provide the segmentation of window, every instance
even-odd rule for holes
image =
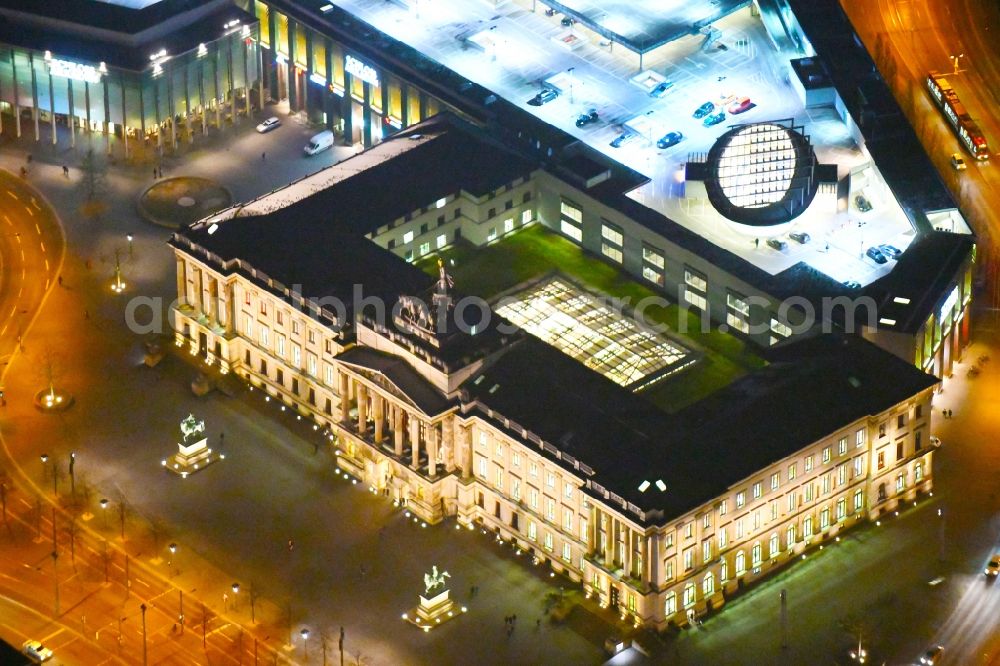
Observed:
[[[720,581],[725,582],[728,578],[728,563],[724,558],[720,565]]]
[[[830,513],[828,508],[821,509],[820,518],[820,529],[823,530],[827,529],[830,523]]]
[[[903,441],[898,441],[896,445],[896,460],[898,461],[904,459],[904,445]]]
[[[315,354],[310,352],[308,355],[308,373],[310,376],[317,377],[317,366],[318,360]]]
[[[845,463],[838,466],[838,477],[837,482],[838,486],[842,486],[846,484],[847,478],[847,464]]]
[[[752,495],[754,499],[760,498],[762,493],[762,486],[761,482],[755,482],[752,487]]]
[[[301,349],[298,345],[294,344],[292,346],[292,362],[294,367],[297,368],[301,367]]]
[[[496,213],[496,208],[490,208],[488,211],[488,218],[491,218],[495,217]]]
[[[666,596],[665,601],[665,615],[668,617],[672,615],[677,612],[676,603],[676,595],[673,591]]]
[[[770,503],[770,520],[775,521],[778,515],[778,501],[773,499]]]
[[[712,545],[710,539],[705,539],[702,544],[702,557],[703,563],[707,563],[711,560],[712,554]]]
[[[922,446],[922,431],[917,430],[914,435],[915,449],[917,451],[921,450]]]
[[[315,330],[311,329],[309,329],[307,333],[308,343],[311,344],[315,344]]]
[[[897,477],[895,487],[897,493],[901,493],[905,488],[905,474],[901,472]]]
[[[745,554],[743,551],[739,551],[736,555],[735,561],[735,565],[737,576],[742,575],[746,572],[745,559]]]
[[[780,554],[780,541],[779,537],[777,533],[773,533],[770,538],[769,545],[769,558],[773,558]]]
[[[453,219],[457,219],[461,217],[462,214],[460,206],[459,208],[456,208],[453,212]]]
[[[534,488],[530,488],[529,493],[529,503],[531,508],[537,510],[539,503],[539,495],[538,490]]]
[[[528,203],[531,199],[531,191],[527,191],[523,193],[522,199],[522,203]]]
[[[810,503],[813,499],[813,489],[814,487],[812,483],[810,483],[805,486],[805,501]]]
[[[770,319],[770,331],[781,338],[788,338],[792,333],[791,328],[784,323],[773,317]],[[771,339],[774,339],[773,335]]]
[[[701,275],[695,273],[689,269],[685,269],[685,301],[703,310],[707,309],[707,300],[706,296],[707,286],[707,280]]]
[[[776,472],[771,475],[771,480],[770,485],[772,491],[778,489],[780,481],[780,472]]]
[[[923,478],[923,461],[918,461],[915,465],[914,469],[915,477],[915,482],[919,483]]]
[[[332,386],[334,382],[334,370],[332,365],[326,364],[325,367],[325,383],[330,386]]]
[[[897,429],[903,429],[905,426],[905,415],[900,413],[897,417]]]
[[[623,245],[623,233],[621,227],[602,220],[602,238],[611,244],[620,247]]]
[[[253,336],[253,319],[248,315],[244,315],[244,333],[246,337],[252,340]]]
[[[421,256],[428,254],[430,251],[430,242],[422,242],[419,246],[418,255]]]
[[[578,242],[582,242],[582,231],[580,228],[565,220],[561,220],[560,229],[562,233]]]
[[[725,516],[727,512],[727,504],[728,504],[727,500],[722,500],[719,505],[718,511],[720,516]]]
[[[567,499],[572,499],[574,490],[574,487],[572,483],[566,482],[564,485],[564,497]]]
[[[854,510],[859,511],[863,508],[863,491],[859,489],[855,491],[854,496]]]
[[[707,280],[701,275],[697,274],[691,270],[686,268],[685,271],[685,283],[694,288],[701,291],[707,291]]]
[[[865,433],[865,429],[860,429],[856,431],[856,447],[860,447],[864,445],[866,440]]]
[[[786,530],[786,547],[791,548],[796,540],[796,526],[793,524],[788,526]]]
[[[555,486],[555,474],[552,472],[547,472],[546,477],[546,486],[552,490]]]
[[[720,552],[726,547],[727,543],[727,529],[723,528],[719,530],[717,537],[718,541],[718,547]]]
[[[683,593],[683,602],[685,608],[694,605],[696,598],[696,589],[694,583],[688,583],[685,587]]]
[[[705,576],[703,580],[702,586],[703,590],[703,596],[707,597],[712,595],[714,592],[714,575],[712,572],[708,572]]]
[[[279,325],[283,325],[283,314],[281,310],[276,309],[275,314],[276,324]]]
[[[244,299],[245,305],[249,305],[248,306],[252,304],[250,292],[246,291],[244,293]]]
[[[921,404],[917,404],[915,408],[915,418],[918,419],[922,418],[922,406]]]
[[[737,540],[743,539],[744,533],[744,518],[742,517],[735,521],[735,535]]]
[[[828,494],[830,491],[830,474],[824,474],[821,480],[822,490],[822,494]]]
[[[662,270],[665,266],[665,256],[663,251],[650,245],[644,243],[642,247],[642,253],[643,261],[658,269]]]
[[[703,529],[706,530],[710,529],[711,525],[711,513],[706,513],[703,517]]]
[[[684,551],[683,556],[684,567],[686,571],[694,568],[694,548],[689,548]]]
[[[884,451],[880,451],[877,455],[877,469],[882,470],[885,466],[885,456]]]
[[[807,516],[803,522],[803,527],[804,537],[808,539],[812,536],[813,527],[812,526],[812,516]]]
[[[512,481],[512,488],[511,490],[513,499],[516,501],[520,501],[521,497],[521,483],[519,479],[514,478]]]
[[[811,455],[806,457],[805,462],[805,470],[807,473],[811,471],[813,467],[813,456]]]
[[[623,263],[623,253],[621,248],[612,245],[606,242],[602,242],[602,254],[617,263]]]
[[[565,200],[562,199],[560,213],[562,218],[573,221],[577,224],[582,224],[582,210]]]
[[[269,347],[269,329],[265,326],[261,326],[259,334],[260,334],[259,341],[260,345],[264,347]]]
[[[447,244],[447,234],[439,234],[436,238],[436,249],[440,249],[444,248]]]
[[[665,563],[665,580],[669,581],[674,579],[674,564],[673,560],[667,560]]]
[[[404,233],[402,242],[405,244],[411,243],[414,238],[414,231],[411,230]]]
[[[822,454],[823,463],[825,464],[831,462],[831,447],[824,447]]]
[[[562,556],[563,560],[568,562],[571,561],[572,552],[571,550],[571,546],[569,542],[564,542],[562,552]]]
[[[790,513],[795,510],[796,497],[796,493],[791,493],[787,495],[787,511]]]
[[[551,533],[546,532],[544,540],[544,547],[547,551],[551,552],[553,549],[553,538]]]
[[[530,223],[532,218],[532,211],[530,209],[522,211],[521,216],[521,222],[522,226]]]
[[[497,440],[495,445],[496,455],[498,457],[502,457],[504,453],[504,446],[501,441]]]
[[[260,314],[264,316],[268,315],[267,314],[267,303],[265,300],[261,299],[260,304]]]
[[[756,509],[753,514],[753,528],[755,531],[759,529],[761,524],[760,509]]]
[[[588,520],[582,517],[578,519],[579,525],[580,539],[586,542],[590,536],[588,531],[589,527]]]
[[[300,331],[299,322],[294,320],[292,322],[292,334],[297,335],[298,335]]]
[[[742,508],[745,503],[745,491],[741,491],[736,494],[736,508]]]
[[[487,477],[487,460],[483,457],[479,457],[479,467],[478,476],[485,478]]]
[[[745,300],[744,296],[735,292],[729,291],[727,294],[727,324],[731,327],[744,333],[748,333],[749,329],[749,307]]]
[[[796,464],[792,463],[794,464],[789,465],[787,473],[787,480],[792,481],[796,476]]]
[[[885,423],[881,423],[878,427],[879,437],[885,437],[886,435],[886,425]]]
[[[503,472],[502,468],[497,467],[495,471],[495,487],[502,490],[503,488]]]
[[[838,455],[843,455],[846,453],[847,443],[847,438],[843,436],[838,442]]]
[[[532,541],[537,541],[537,527],[534,521],[529,520],[528,525],[528,538]]]
[[[751,552],[752,563],[754,567],[759,566],[762,561],[762,548],[760,543],[756,542],[753,546]]]
[[[563,513],[563,529],[568,532],[572,532],[572,528],[573,514],[571,510],[564,508]]]
[[[843,520],[846,516],[846,498],[841,498],[837,500],[836,509],[836,517],[837,521]]]
[[[858,456],[854,458],[854,471],[853,476],[858,477],[862,476],[863,472],[863,456]]]
[[[506,218],[503,223],[503,227],[504,233],[508,233],[512,231],[514,227],[514,218]]]
[[[325,343],[325,352],[332,355],[333,353],[333,348],[332,341],[330,340],[326,340]]]
[[[520,453],[517,451],[512,451],[512,465],[515,467],[520,467]]]

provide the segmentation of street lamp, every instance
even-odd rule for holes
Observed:
[[[168,545],[168,549],[170,553],[170,557],[168,559],[168,572],[170,576],[173,576],[172,567],[172,562],[173,556],[177,550],[177,544],[172,542]]]
[[[112,291],[119,294],[123,292],[126,287],[126,283],[122,279],[120,264],[120,250],[116,248],[115,251],[115,274],[113,283],[111,287]]]
[[[238,594],[240,590],[240,585],[238,582],[234,582],[231,587],[233,594],[233,605],[232,605],[234,612],[237,608],[238,604]]]
[[[303,650],[304,648],[303,656],[303,660],[307,659],[307,641],[310,631],[306,628],[302,628],[300,632],[303,642]]]
[[[126,237],[128,244],[129,254],[129,258],[132,259],[133,255],[133,235],[129,232]]]
[[[959,63],[960,59],[964,57],[964,52],[957,55],[952,55],[948,57],[952,60],[953,68],[953,74],[958,75],[960,72],[959,67]]]

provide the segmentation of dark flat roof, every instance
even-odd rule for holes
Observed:
[[[303,225],[310,226],[316,217],[344,232],[368,234],[424,207],[432,206],[439,199],[463,190],[477,197],[487,194],[521,177],[528,176],[535,168],[533,163],[494,143],[455,116],[435,118],[392,136],[373,149],[387,151],[399,142],[406,142],[410,136],[434,137],[415,146],[402,146],[405,150],[309,196],[262,216],[296,236]]]
[[[645,53],[669,42],[697,32],[700,28],[720,19],[748,4],[750,0],[688,0],[682,4],[661,0],[545,0],[545,4],[562,13],[574,18],[595,32],[638,53]]]
[[[0,10],[7,9],[50,19],[54,21],[77,24],[123,33],[134,34],[162,23],[176,16],[219,0],[160,0],[142,9],[135,9],[119,4],[94,0],[0,0]]]
[[[593,481],[644,510],[661,510],[668,521],[722,494],[734,484],[859,419],[883,411],[936,384],[938,380],[860,337],[831,334],[796,340],[764,351],[770,365],[744,376],[727,387],[673,415],[666,415],[640,396],[627,391],[534,338],[528,338],[464,385],[472,396],[502,417],[508,418],[594,469]],[[643,493],[638,486],[647,479],[652,485]],[[666,492],[657,490],[656,480],[665,482]]]
[[[36,51],[50,50],[56,58],[95,65],[101,61],[112,67],[139,72],[150,68],[149,56],[165,48],[169,54],[176,55],[196,49],[200,43],[208,44],[223,36],[223,24],[231,20],[239,20],[245,25],[256,25],[256,19],[231,3],[221,4],[207,11],[194,12],[190,18],[182,17],[175,21],[163,23],[163,30],[151,30],[146,34],[138,35],[143,21],[139,15],[160,7],[155,5],[144,10],[135,10],[99,3],[87,2],[105,7],[113,7],[116,11],[77,29],[65,23],[74,19],[63,17],[59,23],[48,24],[22,21],[18,18],[5,15],[0,10],[0,42]],[[29,3],[34,7],[35,3],[30,0],[0,0],[0,7],[15,4]],[[38,8],[56,6],[68,3],[60,1],[49,3],[39,3]],[[81,13],[78,7],[67,13],[67,17]],[[174,0],[163,0],[164,6],[174,6]],[[179,0],[196,6],[194,0]],[[106,19],[108,26],[101,25]]]

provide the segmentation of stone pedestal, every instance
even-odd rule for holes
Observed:
[[[446,622],[467,612],[467,608],[457,606],[454,601],[450,599],[450,590],[446,589],[431,598],[419,595],[420,602],[417,607],[402,615],[404,619],[426,632]]]
[[[189,474],[203,469],[212,463],[225,458],[223,454],[214,452],[207,445],[207,438],[204,437],[190,444],[178,443],[178,452],[160,463],[169,470],[186,478]]]

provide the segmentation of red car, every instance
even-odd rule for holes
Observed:
[[[740,97],[729,106],[728,112],[733,115],[742,113],[750,109],[753,105],[749,97]]]

